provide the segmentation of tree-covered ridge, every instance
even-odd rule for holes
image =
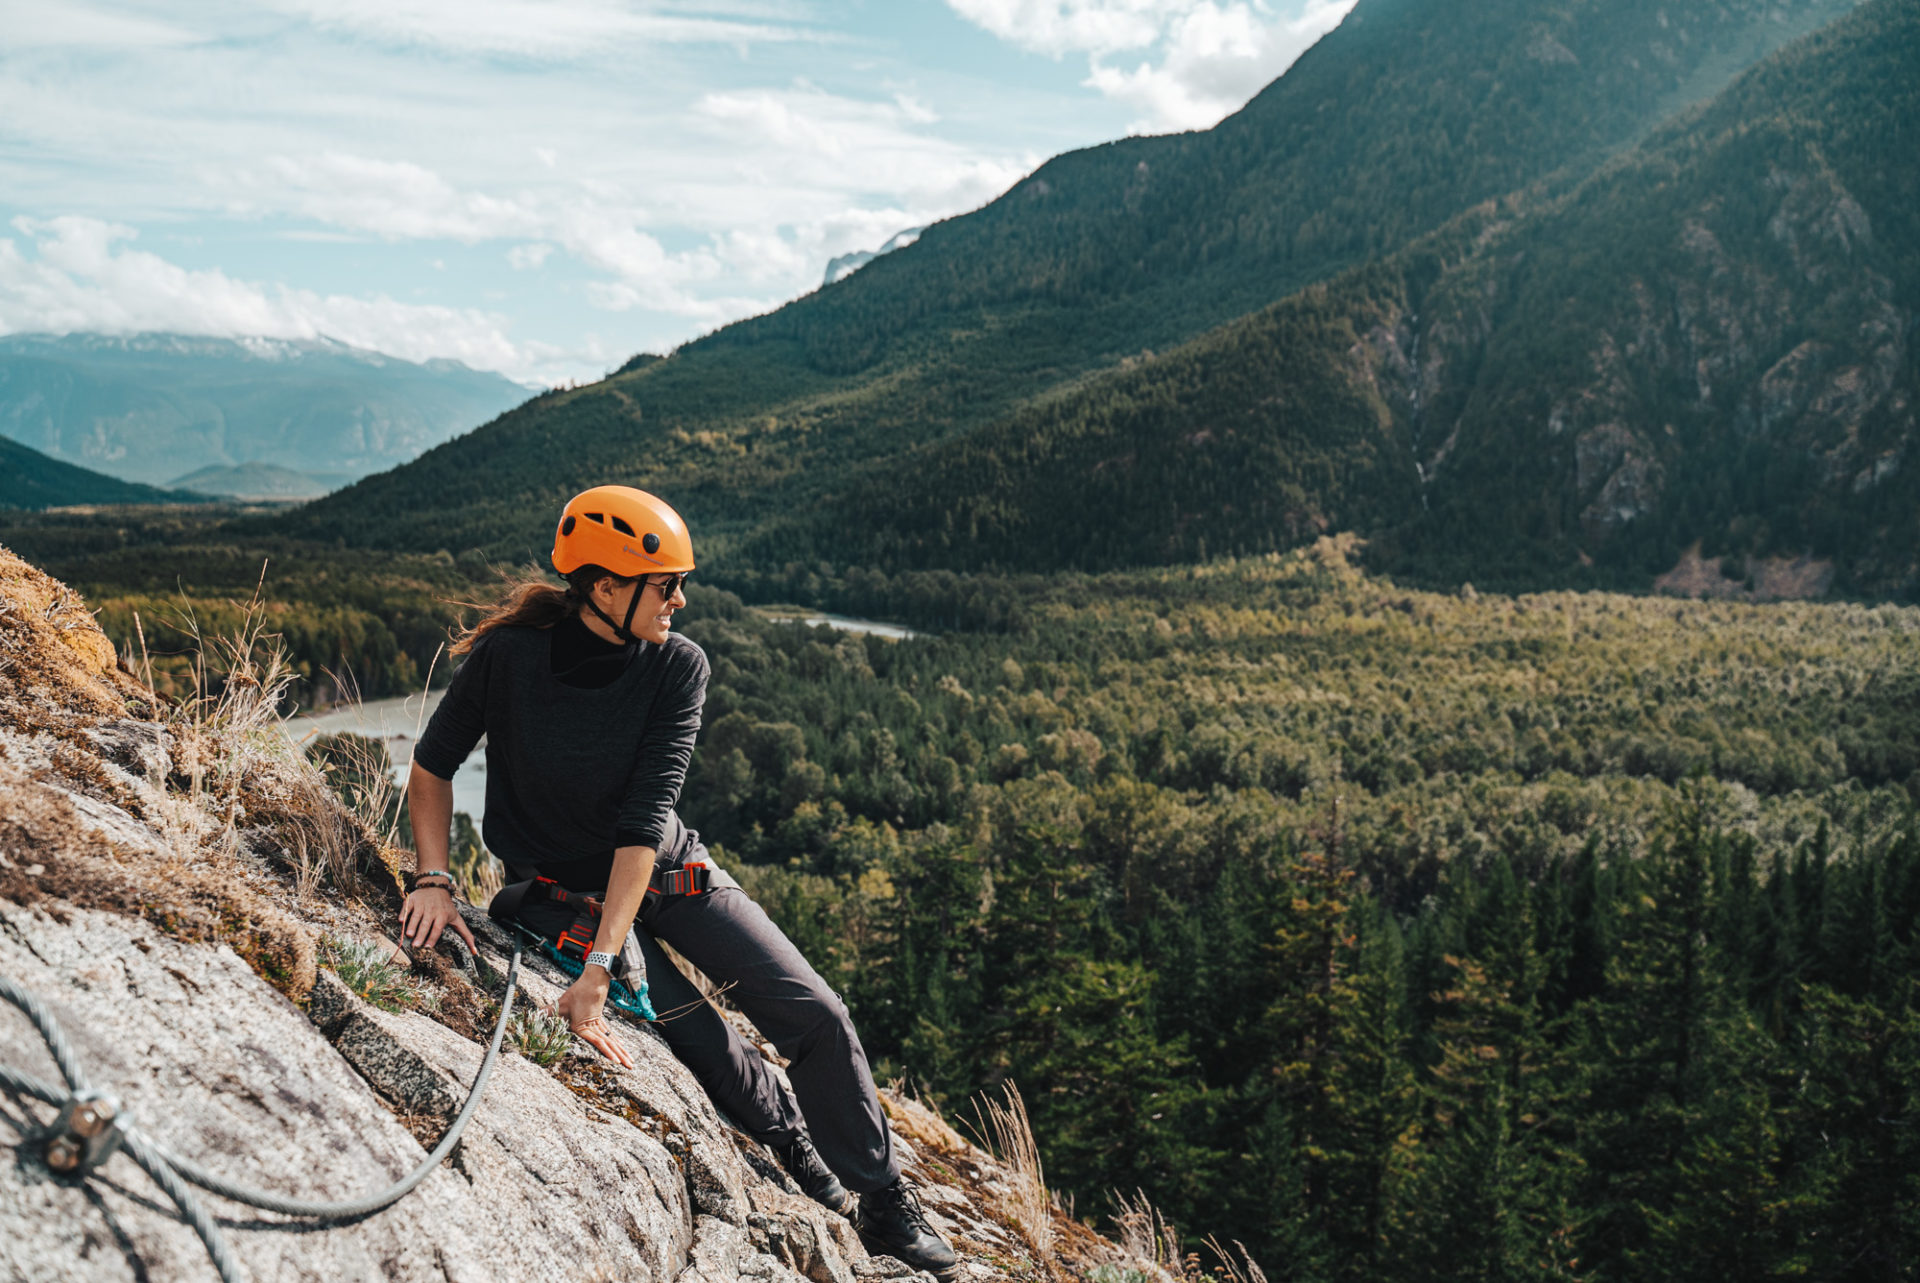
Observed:
[[[859,465],[984,424],[1067,391],[1092,374],[1176,343],[1441,224],[1468,206],[1560,170],[1578,174],[1683,102],[1708,94],[1769,48],[1845,9],[1837,0],[1685,6],[1521,0],[1467,6],[1446,0],[1370,0],[1242,113],[1207,133],[1131,140],[1058,158],[983,211],[948,221],[841,283],[591,387],[554,393],[408,466],[302,510],[286,527],[298,535],[425,550],[478,548],[516,559],[541,546],[549,513],[570,493],[613,475],[671,492],[706,531],[745,530],[866,484]]]
[[[1274,1279],[1897,1277],[1919,1257],[1917,935],[1920,930],[1920,610],[1892,607],[1704,604],[1567,593],[1511,597],[1417,593],[1353,572],[1344,540],[1311,552],[1189,569],[1019,580],[913,574],[823,586],[845,606],[910,602],[1004,627],[900,643],[771,624],[709,596],[686,623],[714,659],[708,718],[683,809],[848,999],[882,1071],[907,1073],[953,1103],[1011,1076],[1032,1103],[1050,1178],[1095,1211],[1111,1189],[1143,1189],[1189,1231],[1245,1240]]]
[[[205,497],[129,482],[58,460],[4,437],[0,437],[0,508],[35,510],[64,506],[112,504],[201,503]]]
[[[1710,94],[1739,67],[1848,10],[1851,0],[1776,6],[1750,2],[1680,7],[1644,2],[1489,0],[1474,4],[1363,0],[1347,19],[1241,111],[1205,133],[1130,139],[1057,157],[976,214],[937,223],[906,253],[877,261],[847,284],[722,331],[694,348],[794,339],[818,369],[862,368],[899,343],[914,344],[928,319],[950,315],[962,330],[973,311],[1044,301],[1083,316],[1125,299],[1138,327],[1156,313],[1178,317],[1188,333],[1254,308],[1354,263],[1394,250],[1456,212],[1631,139],[1678,106]],[[1164,325],[1139,337],[1155,345],[1178,335]]]
[[[1406,249],[1160,356],[964,436],[925,446],[869,469],[830,507],[768,528],[742,549],[754,564],[819,558],[877,566],[1101,567],[1284,547],[1327,529],[1357,528],[1380,536],[1385,564],[1428,577],[1645,584],[1695,542],[1734,556],[1813,552],[1839,562],[1842,585],[1866,593],[1909,594],[1920,582],[1920,474],[1908,465],[1920,388],[1912,315],[1920,294],[1920,181],[1911,123],[1920,117],[1920,4],[1879,0],[1746,74],[1725,93],[1563,195],[1533,192],[1482,207]]]

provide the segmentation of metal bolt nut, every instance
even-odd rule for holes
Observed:
[[[77,1171],[82,1161],[83,1151],[81,1144],[72,1136],[62,1135],[54,1138],[47,1145],[45,1156],[48,1167],[58,1173],[67,1174]]]
[[[91,1139],[100,1135],[112,1125],[117,1113],[116,1103],[109,1099],[100,1099],[82,1104],[74,1112],[71,1122],[71,1130],[81,1138]]]

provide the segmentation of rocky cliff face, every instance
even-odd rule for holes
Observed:
[[[82,603],[57,583],[0,549],[0,973],[49,1002],[95,1084],[118,1093],[138,1126],[173,1151],[243,1183],[297,1198],[349,1198],[385,1185],[417,1164],[465,1099],[492,1023],[510,944],[480,913],[468,914],[485,947],[471,973],[449,951],[411,958],[382,991],[340,960],[386,954],[397,893],[391,852],[281,742],[247,687],[271,671],[234,664],[216,703],[167,709],[123,669]],[[764,1150],[731,1127],[650,1028],[622,1027],[637,1068],[622,1071],[576,1043],[548,1065],[505,1050],[474,1121],[447,1162],[396,1206],[350,1223],[321,1226],[209,1200],[246,1272],[254,1279],[812,1280],[821,1283],[907,1276],[904,1265],[869,1256],[847,1222],[801,1196]],[[138,1168],[119,1155],[83,1184],[51,1174],[34,1141],[52,1111],[0,1095],[15,1160],[0,1165],[0,1256],[9,1278],[198,1280],[213,1277],[203,1246]],[[965,1278],[1073,1278],[1121,1251],[1055,1210],[1050,1232],[1022,1230],[1011,1211],[1023,1178],[959,1137],[925,1106],[895,1090],[885,1097],[908,1166],[936,1222],[963,1253]],[[58,1080],[26,1018],[0,1006],[0,1056],[14,1069]],[[553,1001],[566,978],[529,959],[521,1004]]]
[[[1558,540],[1567,553],[1662,565],[1697,539],[1732,562],[1815,554],[1841,563],[1850,590],[1900,593],[1920,581],[1911,454],[1920,429],[1914,322],[1914,168],[1886,150],[1900,104],[1847,87],[1905,82],[1920,5],[1883,0],[1747,76],[1709,109],[1682,120],[1572,193],[1512,217],[1489,206],[1433,247],[1444,265],[1427,284],[1408,272],[1397,344],[1375,344],[1377,376],[1420,409],[1403,415],[1429,506],[1457,530],[1493,522],[1530,541]]]

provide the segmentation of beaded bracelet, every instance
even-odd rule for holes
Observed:
[[[451,894],[453,890],[453,880],[450,873],[435,870],[415,874],[409,889],[409,893],[423,889],[445,889]],[[445,879],[437,887],[423,885],[422,878]]]

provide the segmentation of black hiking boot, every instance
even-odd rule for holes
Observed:
[[[861,1195],[855,1222],[870,1252],[892,1256],[916,1270],[923,1270],[943,1279],[957,1270],[959,1262],[955,1252],[930,1226],[916,1196],[907,1188],[903,1179],[881,1190]]]
[[[804,1133],[789,1144],[770,1146],[783,1167],[807,1196],[843,1216],[851,1214],[856,1200],[824,1163]]]

